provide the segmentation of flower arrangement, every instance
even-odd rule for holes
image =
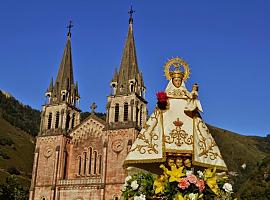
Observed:
[[[150,199],[154,196],[155,192],[153,186],[154,182],[154,178],[152,174],[148,173],[139,173],[131,176],[127,176],[125,180],[125,183],[122,188],[122,193],[124,197],[126,200],[130,198],[131,198],[134,200],[143,200]]]
[[[206,169],[203,171],[199,170],[195,172],[190,168],[186,166],[182,166],[181,159],[177,159],[175,163],[170,163],[168,167],[164,165],[160,165],[160,167],[163,171],[162,175],[156,177],[148,173],[139,173],[132,176],[127,177],[124,185],[122,190],[123,194],[125,200],[129,199],[136,200],[158,199],[179,200],[211,200],[209,199],[218,200],[233,200],[233,192],[232,185],[228,182],[228,178],[225,173],[216,173],[216,168],[210,169]]]
[[[160,109],[165,110],[167,105],[167,102],[168,98],[166,93],[164,92],[159,92],[155,95],[157,96],[157,100],[158,100],[157,104]]]

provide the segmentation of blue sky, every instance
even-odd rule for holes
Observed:
[[[191,76],[187,83],[188,89],[196,81],[200,87],[199,95],[204,111],[203,117],[207,123],[242,134],[264,136],[270,133],[269,79],[270,69],[270,2],[266,0],[234,0],[218,1],[214,0],[196,1],[171,0],[167,1],[157,0],[132,0],[133,6],[136,11],[134,15],[134,30],[139,67],[143,74],[147,90],[148,107],[151,114],[156,102],[155,93],[165,89],[167,82],[164,76],[162,67],[168,58],[179,56],[183,58],[190,64]],[[66,27],[68,22],[71,18],[75,25],[72,31],[72,41],[73,61],[75,78],[79,83],[79,88],[81,96],[81,109],[85,111],[90,110],[89,105],[93,102],[97,103],[99,112],[105,112],[106,99],[110,91],[109,86],[115,67],[119,67],[121,56],[128,27],[128,11],[131,1],[123,0],[108,1],[103,0],[89,1],[84,0],[46,1],[9,1],[0,1],[0,17],[1,21],[0,42],[0,67],[1,71],[0,88],[9,92],[24,103],[39,109],[44,102],[44,93],[49,84],[51,77],[55,78],[61,59],[66,39]]]

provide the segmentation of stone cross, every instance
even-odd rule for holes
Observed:
[[[95,102],[94,101],[90,107],[91,109],[91,113],[95,113],[95,108],[96,110],[97,106]]]

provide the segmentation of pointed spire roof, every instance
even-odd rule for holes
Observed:
[[[58,85],[58,89],[61,90],[68,90],[70,89],[72,84],[74,84],[73,71],[72,59],[71,46],[70,36],[68,36],[66,44],[62,58],[61,64],[60,64],[57,77],[56,80],[56,85]]]
[[[118,84],[118,89],[117,93],[119,93],[121,87],[121,93],[123,94],[127,94],[129,90],[129,80],[134,79],[135,79],[138,73],[139,73],[137,60],[135,44],[134,36],[133,31],[133,19],[132,15],[134,11],[131,6],[131,10],[129,12],[130,15],[129,22],[128,34],[127,35],[123,52],[122,57],[121,63],[118,76],[119,77]]]
[[[117,82],[118,80],[118,72],[116,67],[115,69],[114,75],[112,81],[113,82]]]
[[[79,98],[78,85],[78,83],[74,84],[73,67],[72,61],[71,40],[71,32],[70,30],[73,26],[71,20],[68,28],[67,40],[61,62],[59,67],[57,76],[54,85],[52,84],[53,82],[50,84],[50,88],[53,87],[52,92],[52,100],[50,103],[54,104],[55,103],[61,103],[63,102],[68,103],[74,106],[76,106],[76,102]]]
[[[47,92],[52,92],[53,90],[53,78],[52,78],[49,86],[47,90]]]

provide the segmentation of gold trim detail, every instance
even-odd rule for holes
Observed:
[[[204,156],[204,158],[208,158],[208,156],[211,160],[215,160],[219,158],[222,160],[224,160],[223,159],[219,153],[215,152],[214,151],[214,147],[217,147],[216,143],[212,136],[209,138],[207,139],[210,140],[210,143],[205,141],[208,140],[204,137],[201,131],[202,128],[208,135],[211,135],[207,127],[203,121],[201,120],[199,120],[196,127],[200,137],[199,140],[198,144],[199,146],[201,151],[198,156],[200,157]]]
[[[183,124],[183,122],[179,120],[179,118],[177,118],[177,120],[172,123],[175,125],[175,129],[172,130],[169,134],[170,135],[165,136],[165,142],[169,144],[170,144],[174,143],[176,146],[181,147],[184,143],[188,145],[192,145],[193,143],[193,137],[192,135],[188,136],[190,135],[184,131],[186,130],[182,130],[181,128]]]
[[[146,123],[144,126],[144,130],[141,131],[137,138],[138,139],[142,140],[145,144],[137,144],[134,148],[129,151],[131,152],[137,150],[141,154],[145,154],[147,151],[149,155],[153,153],[158,154],[158,149],[157,151],[158,144],[154,142],[157,141],[158,141],[159,137],[153,130],[154,130],[158,123],[158,117],[159,113],[157,109],[155,109],[153,116],[150,117],[151,121],[155,120],[154,125],[150,125]],[[150,137],[149,138],[146,136],[146,132],[148,132]],[[151,128],[150,132],[149,132],[149,128]]]
[[[186,62],[182,59],[178,57],[170,59],[165,65],[164,68],[164,72],[167,79],[167,80],[171,80],[170,70],[170,66],[171,68],[172,66],[177,69],[181,69],[179,68],[182,67],[184,68],[184,74],[183,81],[186,81],[189,77],[190,73],[190,69],[188,63]]]

